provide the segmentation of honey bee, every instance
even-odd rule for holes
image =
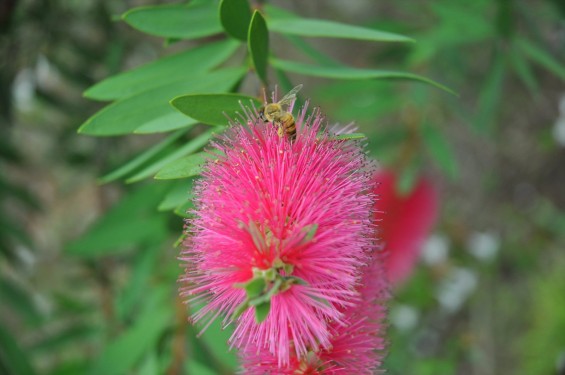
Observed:
[[[303,86],[302,84],[295,87],[279,101],[275,103],[270,103],[259,109],[259,117],[265,122],[271,122],[277,126],[277,132],[280,138],[286,134],[292,142],[296,137],[296,126],[294,116],[285,110],[296,98],[296,94]]]

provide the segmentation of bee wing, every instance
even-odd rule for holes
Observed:
[[[300,91],[303,86],[301,83],[300,85],[299,85],[295,87],[282,98],[278,103],[280,105],[290,105],[292,101],[296,99],[296,94]]]

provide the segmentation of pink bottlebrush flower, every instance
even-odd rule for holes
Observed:
[[[202,302],[203,307],[192,317],[194,321],[211,321],[222,315],[224,326],[235,322],[235,331],[230,340],[231,345],[241,348],[257,347],[274,355],[280,365],[288,365],[291,357],[303,358],[311,351],[332,348],[329,323],[343,321],[343,309],[353,303],[360,270],[375,246],[371,211],[374,205],[371,166],[358,142],[333,139],[322,127],[322,117],[316,110],[308,119],[304,108],[296,118],[297,135],[295,140],[278,136],[276,126],[259,120],[257,112],[245,109],[247,126],[236,124],[223,136],[211,145],[218,151],[210,150],[216,160],[205,163],[201,179],[196,184],[194,217],[188,224],[189,235],[181,258],[186,267],[181,294],[190,297],[188,303]],[[265,305],[269,312],[264,321],[258,324],[254,316]],[[259,282],[254,298],[250,298],[248,285]],[[254,309],[253,302],[259,299],[264,301]]]
[[[422,178],[407,195],[402,195],[396,188],[397,183],[395,175],[391,171],[381,170],[374,174],[374,180],[377,184],[375,190],[377,197],[375,208],[375,216],[379,230],[379,237],[384,244],[386,256],[385,261],[385,268],[391,285],[399,285],[409,277],[418,259],[423,242],[430,231],[436,219],[438,207],[437,195],[432,185]]]
[[[377,255],[370,266],[363,267],[363,272],[355,305],[345,308],[342,323],[333,322],[330,327],[332,334],[330,347],[316,352],[309,352],[307,356],[300,358],[292,357],[288,366],[280,367],[276,357],[255,347],[250,347],[240,353],[243,373],[249,375],[281,374],[288,375],[311,374],[329,375],[338,374],[367,375],[372,374],[380,367],[386,346],[384,336],[385,326],[383,322],[386,312],[385,302],[388,298],[388,287],[380,259],[380,255]]]

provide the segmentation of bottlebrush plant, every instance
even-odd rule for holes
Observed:
[[[422,246],[432,227],[437,216],[438,206],[437,194],[430,182],[424,179],[418,180],[409,192],[403,193],[398,189],[398,178],[393,171],[381,169],[374,174],[373,181],[377,184],[374,191],[377,196],[375,207],[375,218],[379,231],[378,237],[384,247],[386,255],[385,262],[385,269],[389,282],[396,286],[401,285],[410,275],[419,257]]]
[[[78,129],[81,134],[96,136],[154,135],[156,142],[100,179],[105,184],[122,178],[128,183],[140,183],[84,236],[67,247],[69,252],[97,262],[108,256],[127,256],[125,250],[149,248],[152,255],[169,236],[180,233],[180,228],[171,228],[166,211],[189,219],[181,257],[187,270],[182,279],[182,300],[187,302],[199,330],[208,329],[190,346],[202,356],[184,356],[184,336],[193,329],[185,323],[188,314],[180,299],[162,293],[176,288],[169,270],[149,277],[150,261],[138,249],[141,280],[145,298],[160,308],[147,310],[145,315],[124,322],[120,338],[125,342],[143,333],[150,336],[119,368],[138,369],[145,353],[164,341],[174,348],[175,356],[155,354],[169,371],[185,366],[193,373],[225,373],[256,362],[249,348],[260,350],[257,355],[275,360],[277,369],[314,366],[322,374],[353,366],[378,367],[383,346],[382,321],[386,293],[381,271],[374,275],[366,269],[377,260],[375,227],[372,215],[374,197],[371,164],[357,140],[365,136],[328,132],[319,112],[293,112],[298,130],[295,141],[279,136],[276,127],[258,119],[257,109],[265,103],[254,94],[271,90],[276,82],[284,93],[293,88],[294,75],[346,80],[397,79],[423,82],[447,91],[443,85],[412,73],[369,68],[361,69],[334,62],[329,56],[316,52],[315,64],[287,60],[287,52],[270,44],[270,33],[285,39],[298,50],[311,55],[315,50],[302,38],[311,36],[393,43],[413,42],[410,38],[395,33],[300,16],[263,2],[252,8],[248,0],[192,1],[188,3],[141,7],[126,12],[121,19],[134,28],[186,49],[123,73],[105,79],[84,92],[89,99],[112,102],[93,115]],[[106,347],[92,365],[92,373],[113,373],[118,344]],[[123,304],[124,314],[131,314],[133,306],[146,303],[132,291]],[[228,339],[230,346],[239,348],[243,361],[241,366],[225,344]],[[359,357],[347,356],[347,346],[360,349]],[[344,334],[349,329],[356,332],[357,342]],[[241,93],[243,87],[254,87],[252,96]],[[227,332],[218,331],[215,321],[221,321]],[[141,330],[148,321],[155,325],[149,330]],[[209,339],[213,331],[223,339]],[[127,212],[127,220],[116,220]],[[173,256],[166,264],[174,266]]]
[[[288,366],[291,355],[300,361],[306,358],[309,352],[332,349],[331,339],[337,326],[347,327],[342,310],[354,304],[361,267],[377,256],[374,227],[371,216],[374,201],[371,186],[372,168],[357,141],[347,139],[348,135],[334,136],[324,129],[321,115],[317,110],[307,118],[305,107],[296,118],[296,139],[278,135],[274,123],[264,123],[252,109],[246,109],[245,125],[236,123],[220,138],[212,143],[211,159],[204,164],[202,178],[195,186],[196,217],[188,222],[189,234],[183,258],[188,270],[182,280],[186,286],[182,295],[194,296],[189,302],[204,300],[204,307],[193,316],[196,322],[208,315],[213,319],[219,314],[224,316],[224,324],[236,323],[235,331],[230,341],[239,348],[255,345],[275,356],[281,366]],[[379,279],[385,276],[377,273],[371,276]],[[333,322],[336,327],[330,328],[329,322]]]

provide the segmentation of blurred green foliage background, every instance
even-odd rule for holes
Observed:
[[[450,374],[565,374],[565,6],[558,0],[316,1],[280,1],[251,3],[263,11],[270,34],[271,59],[266,57],[262,18],[253,18],[253,41],[246,42],[251,13],[240,13],[243,1],[233,1],[221,21],[215,1],[195,0],[187,6],[137,0],[2,0],[0,12],[0,374],[232,374],[237,368],[236,356],[226,348],[229,333],[215,326],[197,339],[198,328],[188,325],[186,307],[177,297],[178,241],[189,202],[190,178],[152,180],[156,173],[202,149],[216,129],[185,117],[167,104],[171,98],[187,92],[236,92],[257,97],[264,80],[285,90],[303,82],[302,98],[321,108],[331,123],[355,121],[368,138],[369,152],[384,166],[400,174],[399,190],[408,193],[419,176],[428,175],[441,194],[441,215],[411,280],[396,290],[390,305],[390,353],[385,366],[391,374],[437,375]],[[408,36],[417,43],[398,40],[388,43],[373,39],[294,35],[299,17],[329,20],[352,25]],[[156,60],[167,61],[166,68],[148,68],[141,76],[129,75],[92,87],[103,79]],[[411,79],[426,77],[449,87],[460,96]],[[375,79],[382,71],[418,74],[397,79]],[[200,50],[176,60],[162,58],[194,49]]]

